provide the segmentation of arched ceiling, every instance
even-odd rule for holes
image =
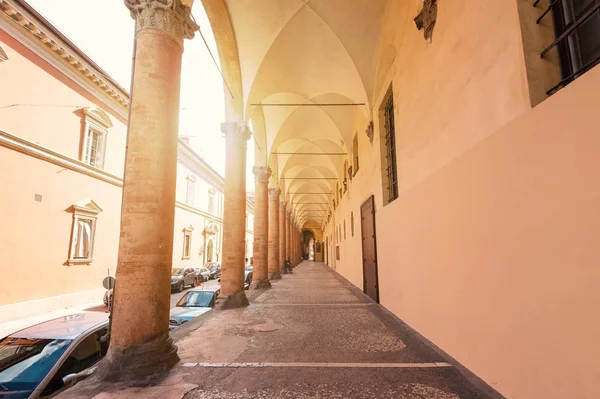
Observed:
[[[298,223],[321,224],[328,211],[336,186],[342,179],[344,162],[348,160],[354,134],[355,113],[362,112],[369,121],[375,74],[375,54],[377,50],[381,19],[387,0],[221,0],[226,4],[235,37],[240,66],[242,94],[246,120],[251,120],[258,149],[255,162],[261,165],[267,164],[274,170],[271,184],[278,184],[286,201],[291,205]],[[205,7],[212,1],[220,0],[202,0]]]

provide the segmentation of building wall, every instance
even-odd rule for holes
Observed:
[[[102,298],[102,279],[110,272],[114,276],[118,246],[121,191],[120,187],[71,169],[62,167],[0,145],[0,179],[3,189],[0,198],[1,241],[0,274],[7,278],[0,279],[0,320],[26,316],[28,311],[39,312],[74,302],[83,303]],[[2,87],[0,91],[0,130],[42,147],[42,157],[48,156],[48,151],[58,152],[68,158],[78,160],[83,129],[81,110],[86,107],[97,107],[105,109],[114,125],[109,129],[106,147],[105,168],[118,183],[123,168],[126,133],[126,125],[104,105],[90,96],[76,85],[0,30],[0,43],[10,59],[0,64]],[[70,266],[66,264],[69,256],[73,220],[72,205],[91,198],[103,209],[97,220],[93,263],[89,265]],[[11,306],[7,305],[51,297],[57,297],[28,307]],[[36,193],[41,195],[41,203],[34,200]]]
[[[375,201],[380,300],[383,305],[508,398],[593,398],[600,388],[595,337],[600,334],[600,323],[592,315],[597,313],[600,254],[594,241],[600,232],[599,198],[600,162],[596,154],[599,143],[595,110],[600,99],[600,70],[599,66],[531,110],[516,2],[476,3],[461,1],[439,3],[437,22],[431,43],[425,41],[411,19],[417,14],[416,2],[389,1],[380,41],[373,111],[375,137],[372,145],[364,134],[359,134],[360,169],[323,233],[337,241],[335,228],[354,211],[355,229],[360,228],[360,205],[373,194]],[[391,82],[394,92],[399,198],[384,207],[379,108]],[[353,238],[340,239],[341,259],[329,263],[354,284],[362,288],[360,229]],[[366,130],[367,121],[357,114],[355,125],[358,132]],[[330,248],[331,259],[335,259],[335,245]],[[568,335],[569,346],[562,342]]]

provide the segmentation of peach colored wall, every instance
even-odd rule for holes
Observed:
[[[82,117],[75,113],[85,107],[96,106],[108,113],[114,126],[108,132],[106,145],[107,149],[104,170],[122,177],[125,152],[127,126],[126,121],[118,119],[107,106],[98,101],[7,34],[0,30],[0,42],[10,58],[0,65],[0,76],[2,76],[2,88],[0,92],[0,107],[7,105],[18,104],[22,105],[0,109],[0,128],[11,133],[75,159],[80,159],[80,147],[82,132]]]
[[[3,187],[0,199],[0,240],[2,244],[0,252],[0,305],[101,288],[102,279],[106,276],[109,268],[114,276],[117,259],[121,188],[0,146],[0,181]],[[97,220],[94,254],[96,260],[89,266],[71,266],[65,265],[69,255],[73,215],[67,208],[87,198],[91,198],[103,209]],[[35,193],[42,195],[42,202],[34,202]]]
[[[600,102],[600,68],[596,68],[562,91],[514,121],[400,197],[377,216],[381,303],[509,398],[594,398],[600,391],[599,344],[600,322],[596,316],[600,296],[598,284],[600,277],[598,242],[600,235],[600,168],[597,106]]]
[[[0,279],[0,305],[102,288],[101,282],[110,269],[114,276],[117,257],[121,195],[119,187],[0,146],[0,181],[3,187],[0,199],[0,243],[0,275],[7,277]],[[0,92],[0,107],[15,104],[41,105],[37,106],[19,106],[0,108],[0,129],[75,159],[79,159],[79,148],[82,131],[81,117],[73,113],[84,107],[96,106],[108,112],[114,125],[108,132],[106,147],[105,170],[118,176],[122,176],[127,126],[104,106],[18,43],[4,32],[0,30],[0,43],[10,59],[1,64],[2,88]],[[93,199],[103,210],[98,216],[93,263],[88,266],[67,266],[72,228],[72,212],[66,211],[71,205],[89,198]],[[34,202],[35,194],[42,194],[42,202]]]
[[[432,43],[426,42],[413,23],[417,2],[390,0],[381,34],[373,109],[375,139],[371,145],[364,133],[368,121],[358,114],[354,125],[359,135],[360,169],[324,232],[330,240],[330,265],[334,264],[336,240],[335,227],[349,221],[350,211],[355,213],[355,237],[340,241],[341,259],[335,262],[336,270],[362,289],[362,255],[360,239],[360,205],[373,194],[375,198],[378,264],[381,303],[507,397],[527,399],[595,398],[600,390],[598,358],[600,351],[595,338],[600,335],[600,323],[593,317],[600,299],[597,289],[600,259],[595,239],[599,236],[600,162],[595,152],[600,142],[594,111],[600,101],[600,67],[595,69],[531,110],[516,2],[472,3],[464,0],[440,3]],[[400,197],[384,207],[380,146],[381,130],[378,111],[386,90],[393,81]]]

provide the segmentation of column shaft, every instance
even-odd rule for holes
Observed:
[[[286,219],[285,217],[286,223],[285,227],[286,229],[286,260],[290,260],[291,263],[294,260],[290,257],[292,256],[291,251],[292,244],[291,237],[291,231],[290,214],[289,209],[286,213]]]
[[[268,218],[269,214],[268,182],[271,172],[269,168],[265,166],[256,166],[252,169],[255,176],[254,222],[254,234],[253,253],[254,263],[252,288],[257,289],[270,288],[271,286],[268,277],[268,260],[269,222]]]
[[[177,0],[169,10],[159,1],[126,0],[125,2],[137,24],[135,55],[124,173],[119,247],[116,273],[110,347],[105,360],[97,372],[102,380],[127,380],[166,371],[178,361],[177,350],[169,337],[170,279],[172,265],[174,212],[176,186],[181,63],[184,37],[191,38],[197,26],[190,20],[190,10]]]
[[[280,201],[279,214],[279,263],[280,273],[283,273],[285,264],[286,256],[286,210],[286,206],[285,201]]]
[[[268,266],[269,280],[281,279],[279,261],[279,202],[280,190],[276,188],[269,188],[269,228],[268,232],[269,236],[268,245]]]
[[[221,309],[239,307],[249,305],[245,294],[244,287],[246,216],[246,149],[247,141],[250,137],[250,131],[246,126],[233,123],[223,123],[221,129],[226,139],[226,147],[223,222],[223,249],[221,287],[221,293],[217,301],[217,307]]]

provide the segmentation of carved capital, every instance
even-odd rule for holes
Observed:
[[[271,171],[269,167],[265,166],[254,166],[252,170],[253,173],[255,177],[256,182],[261,183],[268,183],[269,178],[271,175]]]
[[[246,125],[242,125],[234,122],[225,122],[221,124],[221,131],[224,135],[226,139],[230,138],[244,142],[248,141],[251,136],[251,131]]]
[[[284,200],[280,200],[280,211],[285,212],[286,210],[286,202]]]
[[[281,191],[279,188],[269,188],[268,193],[269,191],[269,200],[274,201],[278,201]]]
[[[182,43],[184,38],[192,39],[199,26],[192,20],[191,13],[191,8],[183,4],[181,0],[124,0],[126,6],[130,11],[132,18],[136,20],[137,32],[146,29],[157,29],[163,31],[177,41]]]

